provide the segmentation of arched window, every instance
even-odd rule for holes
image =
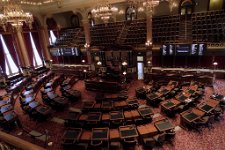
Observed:
[[[33,37],[31,32],[29,32],[29,33],[31,44],[33,51],[33,66],[36,68],[42,67],[43,65],[43,63],[40,56],[38,52],[35,44],[34,41]]]
[[[55,33],[54,34],[53,30],[50,30],[49,34],[50,32],[49,41],[50,45],[54,45],[57,39]]]
[[[80,23],[79,18],[77,15],[72,15],[71,18],[71,27],[77,28],[75,27],[80,27]]]
[[[194,3],[195,5],[194,1],[190,0],[182,0],[180,3],[180,14],[183,15],[189,15],[193,13],[194,9]]]
[[[128,7],[125,14],[127,16],[125,16],[127,21],[133,20],[137,19],[137,13],[135,8],[130,6],[131,7]]]
[[[5,59],[5,71],[7,72],[5,72],[7,76],[12,76],[18,74],[19,74],[19,70],[12,58],[12,56],[10,54],[8,47],[7,47],[4,39],[2,35],[3,34],[0,34],[0,38],[2,45],[4,53]]]

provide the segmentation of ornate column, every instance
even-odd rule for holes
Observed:
[[[23,66],[21,67],[30,67],[31,65],[29,58],[29,57],[25,43],[24,39],[22,35],[21,31],[16,31],[16,41],[18,42],[19,50],[19,55],[21,60],[23,60],[20,62],[23,62]]]
[[[146,17],[148,18],[146,18],[147,32],[147,37],[146,40],[147,38],[146,45],[150,46],[151,44],[152,46],[152,10],[149,8],[147,8]]]
[[[44,59],[48,61],[50,61],[52,59],[48,48],[49,42],[48,37],[49,37],[47,28],[46,26],[42,26],[41,28],[40,26],[39,33],[40,37],[41,37],[40,39],[43,50]]]
[[[151,73],[152,69],[152,46],[153,42],[152,38],[153,40],[152,35],[152,12],[153,8],[151,7],[147,7],[146,10],[146,19],[147,31],[146,44],[145,42],[146,48],[146,59],[147,63],[146,61],[147,67],[147,73]]]
[[[87,62],[88,64],[92,64],[92,60],[90,51],[89,50],[90,45],[91,41],[90,30],[89,20],[87,19],[83,19],[85,20],[82,20],[83,27],[85,38],[85,43],[86,41],[85,46],[85,47],[87,51],[86,50],[87,54]]]
[[[31,62],[30,61],[27,49],[25,43],[22,33],[20,30],[17,30],[14,32],[16,45],[17,47],[17,51],[20,61],[20,63],[23,75],[28,76],[30,76],[30,71],[32,71],[30,67],[32,66]]]
[[[87,19],[86,19],[82,20],[82,22],[84,31],[86,44],[89,44],[89,46],[91,42],[90,29],[89,20]]]
[[[23,58],[22,51],[20,47],[20,46],[17,36],[15,36],[16,34],[16,32],[12,32],[12,35],[16,49],[18,56],[20,64],[20,67],[22,67],[26,66]]]

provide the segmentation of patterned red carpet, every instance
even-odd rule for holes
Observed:
[[[215,121],[212,129],[204,128],[202,132],[199,133],[194,131],[189,131],[185,129],[178,127],[180,123],[179,124],[180,117],[178,113],[174,119],[170,119],[176,127],[176,133],[175,140],[173,145],[165,143],[162,148],[157,147],[153,149],[179,150],[223,150],[225,146],[225,121],[223,120],[219,121]],[[23,126],[27,127],[31,130],[34,130],[43,133],[46,128],[49,132],[50,137],[49,141],[53,142],[53,146],[46,146],[47,149],[56,150],[62,149],[61,146],[61,140],[64,130],[64,125],[52,121],[40,122],[36,122],[31,119],[28,115],[23,112],[21,108],[18,99],[15,104],[15,110],[17,114],[18,114]],[[219,93],[225,95],[225,80],[217,80],[213,87],[206,87],[205,91],[204,100],[208,99],[210,95],[214,92]],[[96,93],[85,90],[83,81],[78,81],[72,88],[82,92],[82,100],[94,100]],[[45,143],[37,139],[33,139],[24,133],[21,135],[16,135],[21,132],[21,129],[16,129],[9,133],[18,137],[44,147]],[[128,91],[129,97],[135,97],[135,89],[143,85],[142,81],[134,81],[128,85]],[[53,112],[53,117],[64,119],[67,115],[68,109],[61,112]],[[81,106],[81,102],[76,103],[72,103],[69,107],[80,108]],[[41,96],[40,91],[37,95],[37,101],[41,102]],[[154,108],[154,114],[160,113],[160,108]],[[157,120],[165,116],[161,114],[153,120]],[[142,146],[138,146],[134,149],[143,149]],[[140,103],[145,103],[145,100],[140,100]],[[60,93],[58,87],[57,89],[57,93]]]

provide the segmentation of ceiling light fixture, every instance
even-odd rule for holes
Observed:
[[[103,20],[104,23],[108,23],[109,20],[113,14],[114,12],[115,14],[118,10],[118,8],[116,7],[112,7],[112,5],[106,0],[103,1],[99,0],[99,1],[96,7],[94,9],[93,8],[91,12],[92,12],[95,18],[101,18],[99,19]]]
[[[21,6],[17,4],[14,2],[11,1],[4,6],[3,7],[3,14],[0,14],[0,23],[4,30],[6,31],[6,26],[9,24],[17,30],[18,30],[22,29],[23,23],[27,24],[31,30],[32,27],[33,17],[31,13],[25,12],[22,10]]]

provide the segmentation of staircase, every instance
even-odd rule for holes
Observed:
[[[182,43],[191,43],[192,41],[192,21],[191,19],[187,17],[183,18],[181,17],[180,21],[179,34],[179,42]]]

